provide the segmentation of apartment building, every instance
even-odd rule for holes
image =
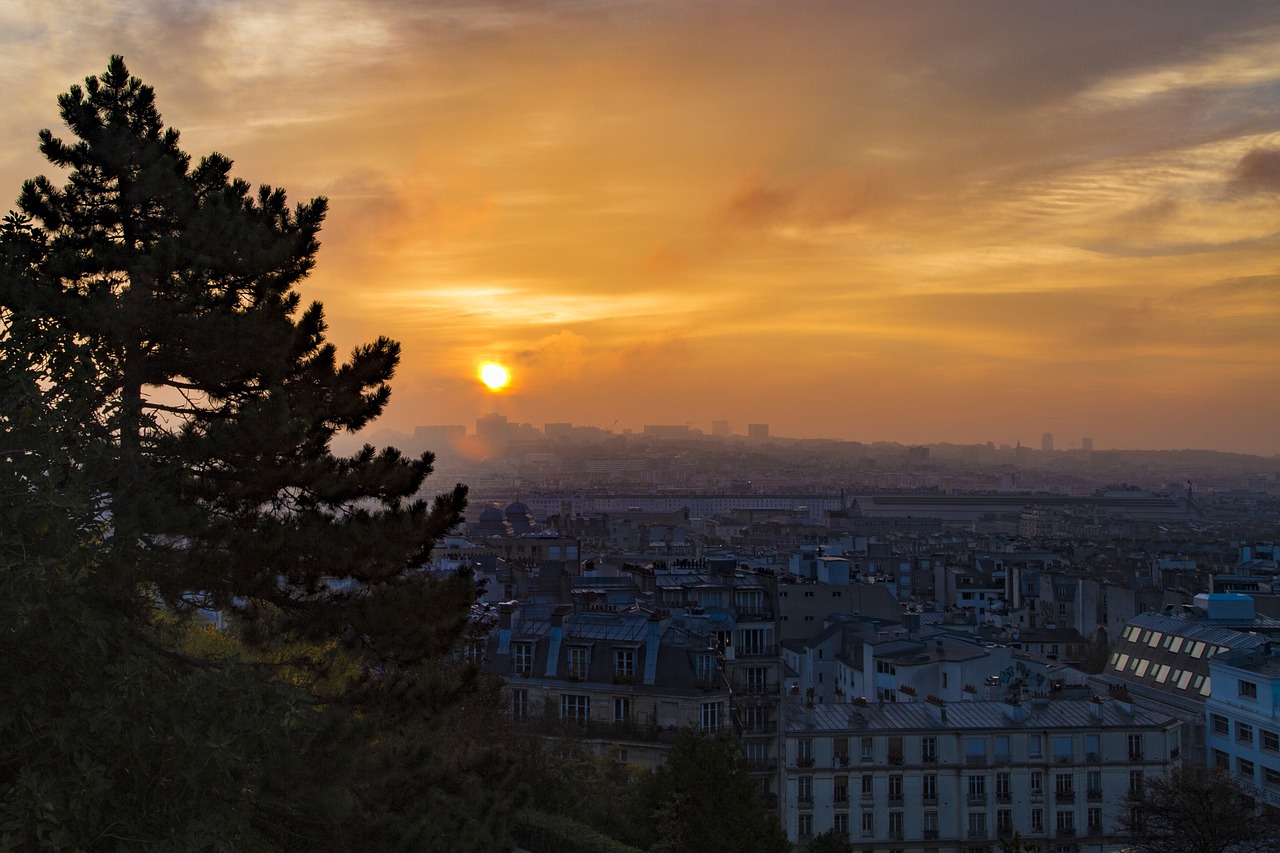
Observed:
[[[806,844],[814,835],[835,828],[861,851],[956,851],[990,853],[1015,832],[1058,853],[1106,853],[1124,848],[1116,837],[1116,808],[1128,791],[1152,777],[1167,775],[1178,763],[1179,723],[1169,716],[1136,708],[1129,702],[1090,700],[1043,700],[1021,705],[993,701],[818,705],[787,704],[782,818],[792,843]]]
[[[1240,787],[1260,801],[1280,808],[1280,652],[1269,645],[1253,649],[1222,653],[1209,660],[1211,692],[1205,704],[1207,728],[1207,763],[1230,774]]]

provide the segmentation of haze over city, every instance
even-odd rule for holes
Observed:
[[[0,5],[0,82],[7,92],[0,169],[8,210],[23,180],[50,170],[37,151],[37,130],[57,126],[54,99],[117,52],[156,90],[165,120],[196,158],[216,150],[235,160],[235,176],[284,187],[295,202],[324,194],[332,202],[316,270],[301,292],[325,303],[333,340],[345,349],[383,334],[403,342],[404,356],[383,428],[410,432],[416,424],[469,424],[490,411],[520,423],[571,422],[618,430],[652,424],[768,423],[774,435],[878,441],[1036,444],[1050,431],[1063,449],[1089,435],[1100,448],[1197,448],[1280,454],[1280,277],[1280,7],[1271,2],[1142,4],[583,3],[157,2]],[[510,381],[494,391],[480,380],[482,364],[503,364]]]

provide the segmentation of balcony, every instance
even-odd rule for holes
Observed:
[[[938,829],[923,829],[922,835],[924,840],[938,840],[940,833]]]
[[[833,804],[839,806],[847,805],[849,801],[848,792],[837,789],[833,796]]]
[[[965,761],[966,765],[972,767],[983,767],[987,766],[987,758],[985,754],[983,755],[967,755]]]
[[[936,753],[924,753],[921,757],[921,763],[930,764],[934,764],[938,763],[938,758]]]
[[[634,684],[634,672],[615,671],[613,678],[613,684],[628,685]]]
[[[922,796],[922,805],[936,805],[938,802],[938,797],[936,793],[934,794],[926,794]]]
[[[890,794],[887,799],[888,804],[901,806],[904,801],[903,795],[899,794],[896,795]]]
[[[1101,836],[1105,834],[1102,824],[1098,823],[1088,824],[1087,833],[1090,836]]]
[[[801,756],[796,758],[796,766],[802,768],[812,768],[816,762],[812,756]]]
[[[745,658],[768,658],[777,657],[777,646],[772,644],[753,644],[739,647],[736,651],[736,657],[740,659]]]
[[[892,765],[899,766],[904,764],[904,757],[900,754],[890,754],[887,759],[888,764]]]
[[[967,799],[967,804],[970,806],[979,806],[987,804],[987,798],[985,794],[978,795],[970,794]]]
[[[969,829],[966,834],[967,839],[985,839],[989,836],[985,829]]]
[[[775,734],[777,730],[777,722],[773,720],[758,720],[742,723],[742,734],[745,736],[758,736]]]
[[[1059,789],[1055,791],[1055,800],[1060,803],[1075,802],[1076,797],[1074,789]]]
[[[1087,800],[1092,801],[1101,801],[1103,795],[1101,789],[1089,789],[1086,794]]]
[[[773,613],[771,610],[757,606],[751,606],[738,609],[736,617],[737,622],[757,622],[762,621],[771,622],[773,619]]]
[[[749,769],[751,773],[771,773],[777,770],[777,760],[773,758],[765,758],[767,759],[749,760]]]
[[[1137,762],[1144,761],[1144,754],[1142,750],[1131,750],[1128,754],[1129,762]]]
[[[1089,763],[1101,763],[1101,757],[1100,753],[1096,752],[1089,752],[1085,754],[1085,761]]]
[[[1060,838],[1072,838],[1076,836],[1076,829],[1073,827],[1059,827],[1056,831],[1056,836]]]
[[[904,832],[900,829],[890,829],[888,832],[888,836],[890,840],[901,841],[904,837]]]
[[[1011,795],[1007,792],[997,792],[995,798],[997,803],[1007,804],[1011,802]]]
[[[797,797],[797,805],[801,808],[812,808],[814,803],[813,795],[801,795]]]
[[[1055,754],[1054,759],[1055,763],[1062,764],[1069,764],[1074,763],[1074,754]]]

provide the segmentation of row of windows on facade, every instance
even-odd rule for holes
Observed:
[[[559,716],[561,720],[582,724],[592,721],[591,708],[591,696],[579,694],[560,694]],[[699,709],[699,724],[702,731],[709,733],[719,731],[723,723],[723,702],[702,702]],[[611,697],[613,723],[629,723],[634,721],[632,697],[624,696]],[[519,688],[512,690],[512,716],[517,720],[528,720],[530,712],[528,690]]]
[[[997,801],[1006,801],[1012,798],[1011,776],[1010,772],[997,772],[991,780],[987,775],[977,774],[968,775],[966,779],[967,800],[970,806],[987,802],[988,782],[994,781],[994,794]],[[1078,774],[1070,772],[1053,773],[1055,799],[1074,799]],[[927,804],[938,800],[938,776],[930,773],[921,775],[921,802]],[[832,805],[841,806],[849,803],[849,776],[836,776],[833,780]],[[1101,799],[1103,792],[1101,771],[1087,771],[1084,775],[1087,799]],[[887,799],[890,804],[904,802],[903,775],[889,775],[887,779]],[[813,776],[798,776],[797,781],[797,802],[802,805],[812,805],[813,799]],[[866,803],[875,802],[875,775],[863,774],[860,779],[861,800]],[[1035,770],[1028,778],[1028,791],[1032,797],[1043,795],[1044,773]],[[1145,776],[1143,770],[1131,769],[1128,774],[1129,791],[1136,792],[1142,789]]]
[[[989,746],[994,746],[993,758],[998,762],[1010,759],[1011,735],[994,735],[990,744],[987,736],[964,737],[965,761],[972,764],[986,764]],[[1069,763],[1076,760],[1076,735],[1052,736],[1054,762]],[[934,736],[921,736],[918,743],[921,763],[938,763],[938,738]],[[1101,761],[1101,735],[1086,733],[1083,737],[1083,758],[1088,761]],[[889,764],[903,763],[905,737],[888,735],[885,739]],[[814,754],[814,738],[801,738],[796,741],[797,762],[801,766],[812,765]],[[849,737],[834,737],[831,743],[835,766],[849,763]],[[1127,734],[1128,760],[1142,760],[1145,754],[1143,734]],[[1028,734],[1024,736],[1027,755],[1031,758],[1043,758],[1044,734]],[[859,761],[864,762],[875,761],[875,737],[865,736],[859,739]]]
[[[1259,738],[1258,745],[1264,751],[1280,755],[1280,734],[1264,728],[1259,728],[1258,733]],[[1235,727],[1235,740],[1239,743],[1245,744],[1251,747],[1254,745],[1254,728],[1251,724],[1236,720]],[[1215,713],[1210,715],[1213,734],[1229,738],[1231,732],[1230,720],[1225,716]]]
[[[768,641],[768,634],[754,631],[742,631],[737,651],[745,656],[771,654],[774,648]],[[567,649],[568,677],[585,679],[589,668],[591,648],[586,645],[569,645]],[[512,645],[512,657],[513,671],[520,675],[531,675],[533,668],[535,645],[530,642],[517,642]],[[633,678],[635,673],[636,653],[633,648],[618,648],[613,650],[613,667],[615,678]],[[714,655],[708,652],[693,655],[697,678],[706,679],[713,677],[716,663]],[[722,643],[727,644],[728,637],[716,638]]]
[[[967,815],[967,838],[988,838],[988,815],[984,812],[972,812]],[[899,840],[904,838],[904,812],[889,811],[884,829],[889,839]],[[1077,828],[1075,811],[1062,810],[1054,813],[1056,832],[1063,834],[1074,833]],[[922,814],[921,835],[926,840],[940,838],[938,812],[926,812]],[[1091,834],[1103,833],[1103,807],[1090,807],[1086,814],[1086,829]],[[797,816],[797,838],[802,841],[809,840],[813,834],[813,814],[802,813]],[[1004,834],[1012,832],[1014,827],[1012,811],[1007,808],[996,811],[995,828],[998,833]],[[868,811],[861,814],[859,822],[862,837],[877,837],[876,813]],[[1029,811],[1029,831],[1033,833],[1045,833],[1045,810],[1036,808]],[[850,832],[850,815],[838,811],[833,817],[833,830],[847,837]]]

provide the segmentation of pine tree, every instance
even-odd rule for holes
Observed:
[[[318,302],[303,308],[296,287],[313,270],[327,204],[323,197],[290,208],[284,191],[231,178],[231,161],[212,153],[193,167],[174,130],[163,126],[152,89],[130,74],[118,55],[104,71],[58,98],[70,142],[42,130],[39,149],[51,164],[67,171],[65,185],[42,176],[27,182],[0,232],[0,303],[5,329],[2,358],[25,364],[27,384],[49,421],[77,426],[48,433],[59,441],[48,475],[75,479],[104,529],[93,556],[93,596],[150,643],[156,601],[178,616],[207,608],[233,615],[259,664],[291,657],[291,675],[317,709],[344,709],[343,722],[327,732],[333,751],[349,750],[345,759],[325,762],[329,774],[345,774],[351,815],[359,815],[370,847],[412,844],[418,849],[485,849],[502,836],[500,797],[478,816],[460,802],[487,768],[502,768],[492,754],[456,737],[459,702],[473,689],[476,674],[450,657],[467,626],[476,586],[466,571],[438,579],[420,571],[435,540],[459,522],[467,495],[461,484],[429,501],[417,497],[434,460],[366,447],[348,459],[333,455],[329,443],[340,430],[357,431],[383,411],[400,354],[399,344],[382,337],[339,361]],[[305,808],[276,822],[273,842],[287,848],[319,842],[340,850],[344,842],[331,825],[318,834]],[[275,769],[280,787],[307,792],[307,761]],[[163,649],[170,659],[197,670],[209,665],[181,650]],[[455,823],[460,843],[428,838],[430,828]],[[338,656],[354,664],[358,677],[328,678]],[[405,800],[432,796],[434,807]]]

